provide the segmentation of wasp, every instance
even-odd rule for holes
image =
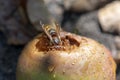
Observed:
[[[50,23],[52,24],[46,24],[48,25],[43,24],[40,22],[41,25],[43,30],[44,30],[45,33],[53,44],[56,45],[62,44],[61,43],[60,32],[60,28],[58,24],[55,22]]]

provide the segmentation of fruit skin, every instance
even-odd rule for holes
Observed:
[[[64,42],[63,45],[50,46],[48,38],[44,37],[46,36],[45,34],[41,34],[34,38],[24,49],[19,59],[17,67],[17,72],[16,74],[17,80],[116,80],[116,65],[109,51],[101,44],[91,39],[66,32],[61,32],[60,35],[62,39],[66,39],[61,41],[63,42],[66,41],[66,45]]]

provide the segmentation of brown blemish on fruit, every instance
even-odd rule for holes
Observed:
[[[77,41],[74,34],[74,36],[70,35],[67,35],[66,33],[62,32],[65,34],[62,34],[60,35],[62,44],[56,45],[52,44],[46,35],[47,34],[40,34],[42,35],[38,38],[36,38],[40,40],[36,43],[36,49],[37,47],[38,51],[52,51],[50,50],[56,51],[54,50],[63,51],[70,51],[78,47],[79,47],[80,43],[80,42]]]
[[[50,73],[54,71],[54,70],[58,64],[56,63],[60,62],[56,59],[58,58],[55,54],[51,53],[47,53],[47,55],[43,58],[42,63],[42,70],[47,71],[45,72],[50,72]]]
[[[78,47],[80,44],[74,37],[70,36],[66,36],[66,40],[67,38],[69,40],[69,44],[72,45],[76,45]]]

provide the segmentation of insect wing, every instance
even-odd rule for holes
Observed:
[[[51,28],[49,25],[42,25],[42,27],[44,31],[51,41],[52,41],[52,39],[51,35],[50,35],[48,30]]]
[[[60,35],[61,27],[56,23],[55,23],[57,35],[61,43]]]

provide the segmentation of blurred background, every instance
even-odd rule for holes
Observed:
[[[120,0],[0,0],[0,80],[16,80],[15,78],[17,61],[20,54],[25,45],[31,40],[38,34],[42,32],[43,32],[39,23],[41,21],[46,24],[53,18],[60,24],[63,30],[74,33],[79,35],[88,37],[93,39],[105,45],[112,53],[112,55],[117,65],[117,72],[116,70],[117,76],[117,80],[120,80]]]

